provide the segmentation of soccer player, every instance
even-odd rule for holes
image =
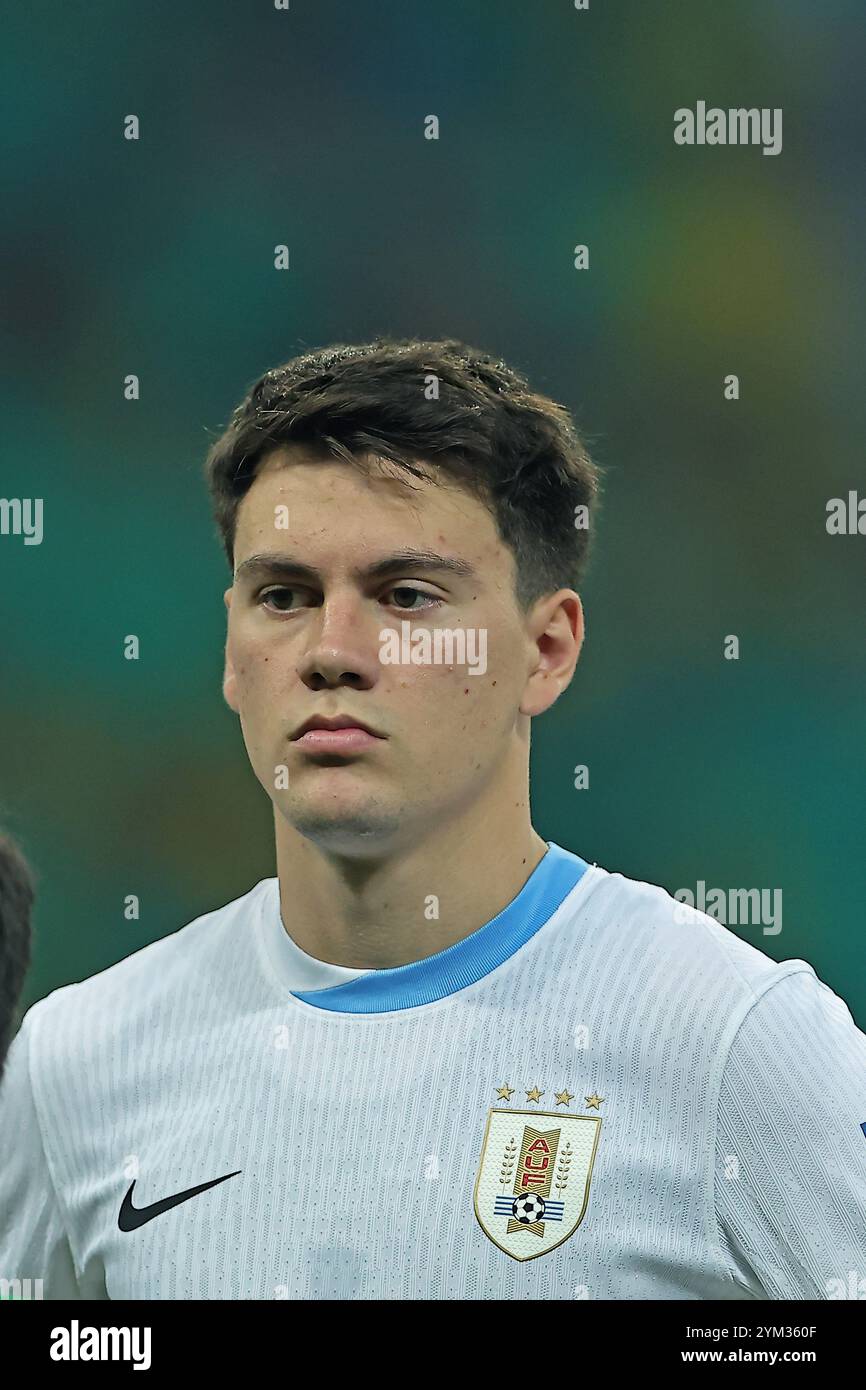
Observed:
[[[161,1299],[824,1299],[866,1263],[866,1040],[844,1003],[802,959],[776,962],[707,915],[686,910],[662,888],[609,871],[534,831],[529,808],[530,721],[548,710],[572,680],[584,635],[580,585],[599,478],[568,413],[506,365],[461,343],[380,340],[307,354],[265,374],[241,403],[207,459],[216,518],[231,566],[223,695],[238,716],[251,766],[274,808],[276,875],[88,980],[59,989],[30,1008],[12,1048],[0,1105],[0,1271],[43,1278],[45,1297]]]
[[[0,834],[0,1080],[3,1074],[5,1060],[14,1027],[15,1014],[31,956],[31,918],[34,890],[30,869],[21,852],[8,837]]]

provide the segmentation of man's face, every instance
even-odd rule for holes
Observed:
[[[428,833],[434,823],[472,815],[473,804],[508,768],[525,782],[529,717],[552,703],[562,685],[539,668],[538,629],[515,605],[513,554],[499,539],[492,516],[483,504],[430,469],[430,480],[413,479],[410,491],[401,472],[373,461],[368,473],[336,460],[324,461],[293,445],[268,455],[239,507],[235,540],[235,580],[225,597],[229,610],[224,691],[227,702],[238,713],[251,766],[280,814],[303,835],[333,852],[371,856]],[[358,718],[379,737],[359,747],[336,750],[297,741],[298,727],[313,716]],[[398,561],[386,572],[368,575],[370,567],[410,548],[456,562],[463,573],[438,568],[432,561]],[[466,655],[457,646],[423,653],[415,644],[438,629],[465,630]],[[419,650],[425,661],[388,663],[382,638],[392,632],[391,656]],[[399,648],[408,621],[410,646]]]

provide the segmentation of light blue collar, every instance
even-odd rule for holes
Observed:
[[[548,850],[517,895],[497,916],[468,936],[432,956],[394,968],[369,971],[355,979],[327,988],[293,993],[293,997],[325,1010],[349,1013],[378,1013],[429,1004],[474,983],[507,960],[550,919],[589,867],[580,857],[548,841]]]

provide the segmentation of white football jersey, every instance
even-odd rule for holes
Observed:
[[[684,913],[664,889],[604,870],[553,843],[512,903],[480,929],[431,957],[393,969],[359,971],[317,962],[290,940],[275,877],[85,981],[58,989],[29,1009],[10,1050],[0,1093],[0,1281],[41,1280],[44,1298],[429,1300],[846,1298],[866,1277],[866,1043],[844,1002],[801,959],[777,963],[709,916]]]

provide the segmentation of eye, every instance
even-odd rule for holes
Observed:
[[[278,611],[289,611],[287,606],[277,603],[273,604],[267,601],[277,599],[281,596],[291,596],[302,592],[297,589],[284,586],[274,586],[270,588],[262,590],[257,597],[257,602],[267,607],[271,607]]]
[[[387,592],[393,595],[401,594],[419,597],[435,605],[440,605],[443,601],[440,597],[426,593],[426,591],[419,590],[410,586],[396,586]],[[405,607],[399,602],[393,605],[405,611],[422,611],[423,606],[414,608],[410,607]]]
[[[394,586],[386,592],[386,596],[393,597],[395,601],[390,605],[404,612],[421,611],[431,605],[441,605],[445,600],[411,586]],[[289,612],[297,605],[292,602],[293,598],[299,597],[303,603],[308,591],[295,587],[276,585],[261,590],[256,597],[256,602],[270,611]],[[422,604],[412,603],[412,599],[422,599]],[[410,599],[408,603],[402,602],[399,596]]]

